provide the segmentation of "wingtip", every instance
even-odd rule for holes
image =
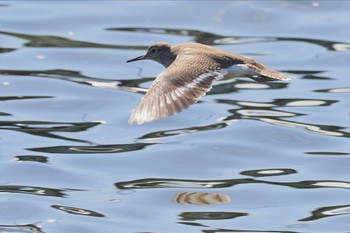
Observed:
[[[128,121],[128,124],[131,125],[140,125],[144,123],[145,122],[141,119],[139,119],[136,117],[135,116],[134,112],[133,112]]]
[[[285,75],[285,79],[282,81],[291,81],[297,78],[294,76],[289,75]]]
[[[155,118],[146,118],[146,117],[141,115],[139,110],[138,108],[136,109],[134,109],[128,121],[128,124],[131,125],[141,125],[148,122],[155,120],[157,119]]]
[[[128,123],[131,127],[131,125],[135,125],[137,123],[132,120],[130,119],[129,118]]]
[[[138,121],[134,119],[132,120],[129,119],[128,123],[130,126],[133,125],[141,125],[145,123],[145,121]]]
[[[275,71],[278,72],[279,76],[278,74],[278,79],[281,81],[290,81],[292,79],[290,75],[288,75],[283,72]]]

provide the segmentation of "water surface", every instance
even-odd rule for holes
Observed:
[[[350,200],[349,92],[350,30],[349,2],[344,1],[190,1],[140,2],[118,1],[1,1],[0,6],[0,206],[0,232],[50,233],[61,232],[185,233],[258,232],[349,232]],[[164,69],[160,65],[149,61],[126,64],[126,60],[143,54],[148,45],[160,41],[176,44],[191,41],[203,43],[249,56],[293,77],[289,82],[257,83],[245,77],[217,82],[209,93],[198,103],[179,114],[140,126],[127,125],[130,114],[155,78]]]

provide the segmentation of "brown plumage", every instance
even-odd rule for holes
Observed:
[[[129,120],[129,124],[139,124],[166,117],[181,111],[187,108],[192,104],[198,101],[198,99],[211,89],[213,81],[221,79],[228,73],[236,75],[245,75],[259,82],[288,80],[289,78],[283,74],[273,70],[262,64],[255,61],[248,57],[198,43],[187,43],[173,46],[167,43],[157,43],[149,47],[146,54],[127,61],[128,62],[147,59],[153,60],[163,65],[166,69],[156,78],[136,109],[133,112]]]

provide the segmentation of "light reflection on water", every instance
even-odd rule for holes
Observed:
[[[350,189],[350,182],[342,181],[307,181],[282,183],[251,179],[249,178],[247,179],[224,180],[208,181],[202,181],[180,180],[158,179],[148,179],[135,181],[125,182],[120,182],[115,184],[118,189],[132,189],[155,188],[225,188],[241,184],[264,183],[266,184],[279,185],[297,188],[317,188],[321,187],[334,188],[343,188]]]
[[[53,8],[45,3],[29,5],[23,2],[0,4],[4,19],[0,24],[0,150],[1,156],[0,183],[0,231],[8,232],[213,232],[346,232],[350,230],[348,222],[344,217],[350,213],[349,194],[349,104],[348,65],[350,44],[339,29],[348,24],[347,3],[332,4],[324,0],[317,6],[310,3],[276,2],[214,2],[198,3],[186,2],[144,3],[141,8],[134,2],[80,3],[80,19],[66,8],[71,3],[52,2],[60,14],[46,14],[37,19],[34,11],[50,12]],[[140,126],[126,125],[129,115],[162,67],[152,63],[125,64],[126,60],[144,52],[148,45],[158,41],[176,43],[195,41],[248,55],[294,77],[290,82],[257,83],[247,79],[229,77],[215,84],[211,91],[190,109],[171,117]],[[240,19],[233,28],[231,17],[254,14],[260,17],[259,23]],[[170,20],[164,9],[170,6],[181,16],[178,20]],[[211,18],[197,13],[199,8],[217,15],[208,23]],[[344,13],[344,23],[333,14],[339,11]],[[301,23],[298,17],[302,18],[309,14],[313,19]],[[136,23],[135,17],[144,17],[148,20]],[[281,31],[266,32],[266,28],[277,28]],[[22,16],[23,7],[32,12]],[[335,22],[323,21],[325,16],[332,18]],[[323,22],[321,29],[316,21]],[[280,30],[288,25],[288,31]]]

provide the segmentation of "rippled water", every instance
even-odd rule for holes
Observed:
[[[78,232],[169,233],[202,232],[207,233],[242,232],[349,232],[350,200],[350,154],[349,137],[350,95],[349,70],[350,52],[349,3],[345,1],[258,1],[206,2],[190,1],[184,2],[70,1],[1,1],[0,9],[0,232]],[[176,44],[189,41],[200,42],[247,55],[293,77],[291,82],[257,83],[247,78],[229,79],[218,82],[208,94],[186,111],[168,118],[139,126],[128,126],[127,120],[152,81],[164,69],[158,64],[148,61],[126,64],[126,60],[143,54],[148,45],[161,40]]]

